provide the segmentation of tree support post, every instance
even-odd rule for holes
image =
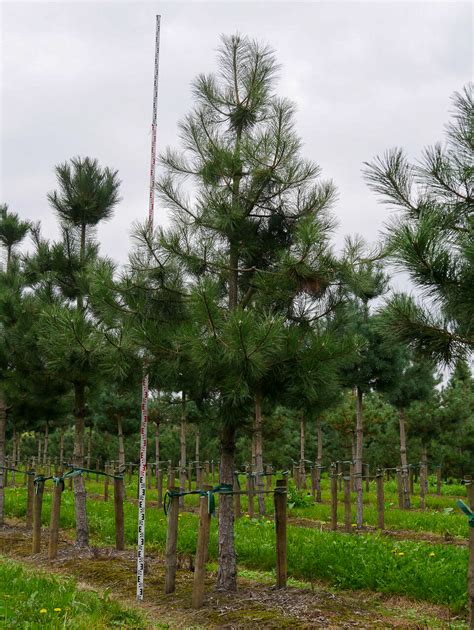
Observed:
[[[287,479],[276,480],[276,487],[274,493],[275,517],[276,547],[276,558],[277,564],[276,589],[286,588],[287,584],[287,540],[286,536],[287,524]]]
[[[205,573],[205,567],[209,542],[211,516],[208,507],[208,496],[201,496],[200,501],[199,514],[200,514],[196,553],[194,569],[194,573],[192,597],[192,604],[193,608],[199,608],[203,605],[204,597]]]
[[[49,536],[48,559],[51,560],[56,558],[57,556],[59,533],[60,517],[61,501],[63,489],[63,482],[55,482],[53,492],[53,497],[51,513],[50,528]]]
[[[169,488],[171,494],[168,515],[166,547],[165,570],[165,594],[169,594],[174,592],[175,588],[177,561],[177,544],[178,526],[179,504],[179,498],[177,492],[177,488]]]
[[[337,504],[338,496],[337,498],[338,490],[338,479],[335,467],[332,467],[331,482],[331,528],[333,531],[337,531]]]
[[[33,523],[33,506],[34,502],[35,490],[34,478],[33,474],[27,474],[27,496],[26,519],[26,526],[27,530],[31,530]]]
[[[114,479],[114,502],[115,524],[115,530],[116,550],[121,551],[125,549],[124,520],[123,497],[124,499],[124,482],[123,478],[116,476]]]
[[[351,524],[352,517],[351,508],[351,477],[346,476],[344,479],[344,520],[345,530],[348,534],[352,531]]]
[[[33,554],[39,553],[41,549],[41,520],[43,496],[45,480],[40,478],[35,481],[35,490],[33,514],[33,526],[32,549]]]
[[[378,525],[377,525],[380,530],[384,530],[384,481],[383,470],[379,469],[378,468],[376,477],[377,499],[377,513]]]
[[[238,479],[238,474],[235,472],[233,481],[234,501],[234,517],[237,519],[241,517],[241,502],[240,487]]]

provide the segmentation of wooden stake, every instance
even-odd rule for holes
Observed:
[[[27,497],[26,520],[26,527],[29,531],[32,527],[33,523],[33,509],[35,489],[34,484],[34,476],[30,474],[31,475],[27,475]]]
[[[234,494],[234,518],[241,518],[241,501],[240,488],[237,474],[235,473],[233,483],[233,491],[237,494]]]
[[[177,546],[178,524],[179,506],[179,496],[171,496],[168,516],[166,545],[165,574],[165,593],[168,594],[175,592],[175,586],[177,562],[177,556],[176,552]],[[169,488],[170,491],[177,492],[177,488]]]
[[[108,475],[104,475],[104,502],[108,502],[108,498],[109,498],[108,494],[109,486],[110,479]],[[106,464],[105,468],[105,472],[108,473],[109,469],[109,468]]]
[[[345,531],[349,533],[352,531],[351,524],[352,517],[351,508],[351,477],[344,477],[344,519]]]
[[[210,526],[211,516],[208,512],[208,496],[201,496],[199,512],[200,516],[194,569],[194,573],[192,597],[192,604],[193,608],[200,608],[204,601],[205,567],[206,559],[209,542]]]
[[[287,582],[287,548],[286,544],[287,512],[287,479],[276,480],[276,487],[274,493],[275,517],[276,545],[276,560],[277,564],[276,571],[276,589],[286,588]]]
[[[246,478],[247,493],[248,505],[248,514],[252,519],[254,516],[254,478],[250,472],[248,472]]]
[[[272,486],[272,467],[271,465],[267,465],[265,469],[266,475],[266,491],[270,491]]]
[[[337,531],[337,505],[338,483],[338,478],[336,474],[336,470],[337,469],[333,468],[331,478],[331,528],[333,531]]]
[[[158,470],[156,474],[157,488],[158,502],[161,506],[163,499],[163,474],[162,470],[158,467]]]
[[[404,500],[403,485],[402,472],[398,467],[396,471],[397,479],[398,503],[399,509],[404,509]]]
[[[377,502],[378,528],[382,530],[384,529],[384,479],[382,470],[378,470],[376,478],[377,496]]]
[[[437,495],[440,496],[441,496],[442,477],[441,474],[441,466],[437,466],[436,470],[437,482]]]
[[[420,467],[420,480],[419,478],[420,486],[420,508],[425,511],[426,505],[426,494],[425,475],[425,471],[424,467]]]
[[[53,493],[53,497],[51,513],[50,527],[49,538],[48,559],[52,560],[57,557],[58,542],[59,534],[60,514],[61,502],[63,487],[61,483],[59,484],[54,484]]]
[[[114,502],[115,524],[115,530],[116,550],[121,551],[125,549],[124,520],[123,500],[124,482],[123,478],[114,477]]]
[[[45,484],[44,480],[38,480],[35,485],[34,505],[33,514],[33,526],[32,549],[33,554],[39,553],[41,549],[41,520],[44,485]]]

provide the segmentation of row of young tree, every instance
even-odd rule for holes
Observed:
[[[472,422],[473,393],[471,376],[466,364],[460,361],[442,391],[435,390],[429,400],[412,402],[404,409],[407,461],[417,466],[426,456],[431,474],[441,465],[443,478],[448,482],[461,479],[474,469],[474,438]],[[355,410],[353,393],[347,391],[341,397],[341,402],[317,415],[296,413],[293,409],[264,401],[262,431],[264,462],[281,471],[305,458],[307,470],[314,463],[323,466],[326,473],[331,462],[339,460],[348,461],[353,458],[355,443]],[[121,468],[137,463],[140,439],[140,419],[136,411],[140,403],[137,395],[117,413],[117,407],[108,407],[102,403],[102,397],[91,391],[86,409],[85,461],[88,468],[98,466],[102,471],[106,463],[114,462]],[[67,412],[53,424],[41,418],[35,426],[33,419],[15,418],[8,412],[6,451],[9,465],[33,460],[43,465],[51,462],[64,465],[72,461],[74,432],[71,414]],[[386,396],[373,390],[364,397],[364,462],[374,474],[377,467],[389,468],[401,462],[400,447],[400,411],[388,402]],[[180,458],[180,440],[182,416],[180,406],[163,400],[150,405],[151,424],[147,450],[149,463],[160,462],[160,468],[166,472],[169,461],[177,468]],[[197,408],[192,400],[187,402],[186,409],[186,462],[193,467],[213,462],[216,466],[219,458],[219,420],[209,407],[207,414]],[[239,435],[236,444],[236,469],[243,471],[252,461],[252,431],[246,431]]]
[[[237,447],[251,438],[255,472],[262,472],[267,451],[276,461],[285,451],[277,419],[283,415],[319,428],[338,445],[350,436],[356,479],[358,527],[362,527],[362,469],[366,424],[370,434],[385,417],[364,417],[364,409],[378,402],[382,414],[395,408],[400,429],[401,464],[407,466],[405,418],[423,447],[462,427],[466,441],[473,440],[473,383],[466,361],[473,344],[474,258],[472,199],[473,112],[471,85],[454,97],[455,113],[447,131],[447,144],[427,148],[420,162],[412,166],[400,149],[389,152],[364,167],[369,186],[399,210],[379,245],[370,250],[359,237],[348,238],[341,253],[333,249],[335,185],[321,179],[319,166],[301,157],[301,142],[295,130],[294,105],[274,93],[277,65],[273,51],[242,36],[223,37],[217,74],[199,76],[193,85],[194,108],[180,125],[181,151],[168,150],[161,158],[162,174],[156,190],[169,213],[169,227],[135,226],[133,247],[126,267],[120,268],[100,254],[95,227],[111,217],[120,200],[119,173],[89,158],[75,158],[56,167],[57,187],[47,198],[58,219],[60,238],[52,242],[35,226],[3,206],[0,217],[0,240],[7,253],[0,280],[0,466],[4,466],[6,429],[24,432],[65,427],[74,417],[73,465],[84,466],[85,422],[93,422],[97,431],[119,432],[120,460],[125,461],[123,431],[130,419],[138,416],[140,380],[146,365],[152,393],[152,419],[159,425],[172,415],[180,417],[180,466],[186,463],[186,428],[190,421],[218,444],[221,483],[233,484]],[[232,496],[220,496],[218,589],[230,590],[237,588]],[[89,541],[84,480],[74,477],[77,544],[85,547]],[[403,294],[389,294],[389,271],[395,264],[407,272],[418,290],[419,300]],[[458,365],[454,377],[440,394],[437,389],[436,365]],[[442,451],[434,459],[453,457],[452,466],[460,465],[455,452]],[[34,248],[22,254],[21,243],[29,232]],[[0,475],[0,523],[3,518],[3,479]],[[460,437],[452,451],[470,450]]]

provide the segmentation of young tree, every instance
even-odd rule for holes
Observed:
[[[94,241],[94,230],[98,223],[111,217],[114,207],[118,204],[120,182],[116,171],[100,167],[97,160],[77,158],[56,167],[58,190],[48,194],[49,202],[58,215],[62,231],[62,240],[52,245],[41,239],[38,232],[36,239],[36,255],[31,264],[33,270],[37,272],[37,282],[45,291],[46,286],[52,287],[55,298],[52,304],[44,309],[42,317],[41,344],[49,368],[55,371],[58,377],[71,383],[74,390],[75,437],[73,463],[77,467],[84,467],[84,442],[86,390],[97,381],[106,348],[104,339],[97,329],[88,300],[88,289],[91,265],[97,260],[97,247]],[[81,547],[87,546],[89,541],[86,507],[86,493],[82,476],[76,476],[74,482],[76,525],[76,544]]]
[[[275,302],[279,293],[286,306],[289,291],[296,293],[307,290],[316,297],[325,294],[334,273],[334,258],[327,247],[332,223],[327,211],[334,196],[333,185],[318,182],[319,167],[300,158],[300,142],[294,131],[294,110],[290,103],[275,96],[273,90],[277,65],[272,51],[244,37],[223,37],[219,55],[220,70],[217,75],[199,76],[194,84],[196,106],[180,126],[185,152],[181,154],[169,150],[163,159],[167,172],[158,185],[162,198],[172,214],[172,228],[160,231],[150,245],[152,266],[158,269],[163,262],[172,259],[182,272],[193,322],[188,340],[192,360],[216,394],[222,420],[220,482],[233,484],[236,432],[249,416],[257,384],[280,358],[285,338],[285,320]],[[236,578],[232,497],[224,494],[220,496],[218,589],[236,590]],[[188,179],[192,180],[192,187],[185,187]]]
[[[474,196],[473,184],[474,130],[473,84],[468,84],[461,93],[454,95],[454,118],[447,128],[447,144],[427,147],[419,164],[411,164],[401,149],[394,149],[366,165],[365,174],[370,188],[383,197],[384,201],[402,212],[388,227],[388,241],[393,262],[400,268],[408,273],[415,286],[428,301],[424,304],[404,294],[396,294],[390,299],[385,315],[385,326],[402,341],[428,354],[437,360],[451,363],[474,347],[474,257],[473,218]]]
[[[433,366],[431,362],[421,360],[406,355],[405,365],[400,364],[400,373],[395,379],[394,385],[388,393],[387,398],[398,410],[399,418],[400,456],[402,476],[403,498],[403,509],[410,509],[409,476],[405,422],[406,410],[414,401],[427,401],[433,398],[437,381],[433,372]]]

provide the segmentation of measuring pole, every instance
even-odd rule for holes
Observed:
[[[148,398],[148,374],[145,373],[142,383],[141,423],[140,434],[140,455],[139,478],[138,523],[137,582],[137,600],[143,600],[144,563],[145,559],[145,510],[146,488],[147,458]],[[153,228],[156,149],[157,112],[158,92],[159,52],[161,16],[157,15],[156,20],[155,53],[154,73],[153,106],[151,132],[151,155],[148,224],[148,228],[151,236]],[[146,372],[146,364],[143,371]]]

